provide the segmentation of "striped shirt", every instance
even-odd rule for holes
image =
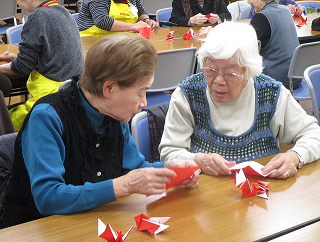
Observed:
[[[110,31],[114,22],[113,18],[109,17],[109,12],[111,4],[111,0],[83,0],[81,8],[79,14],[78,23],[79,31],[83,31],[88,29],[94,26],[94,25],[101,29],[105,30]],[[133,4],[138,10],[138,15],[139,17],[144,14],[147,14],[140,1],[141,0],[130,0],[130,4]]]

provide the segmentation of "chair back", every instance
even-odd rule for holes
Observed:
[[[23,26],[23,24],[19,24],[21,25],[14,26],[7,29],[6,33],[7,39],[7,43],[10,44],[16,44],[20,43],[22,39],[21,38],[21,33]]]
[[[172,0],[141,0],[142,5],[149,15],[156,15],[156,11],[159,9],[168,8],[172,6]]]
[[[73,17],[76,22],[77,23],[78,23],[78,19],[79,13],[76,13],[72,14]]]
[[[299,5],[302,5],[306,10],[309,6],[310,7],[320,8],[320,2],[318,1],[297,1],[295,2]]]
[[[186,78],[194,73],[196,58],[196,53],[197,49],[194,47],[191,48],[179,49],[158,52],[158,64],[157,69],[155,73],[154,81],[151,87],[147,92],[159,92],[163,91],[172,90],[176,88],[178,84]]]
[[[304,72],[304,77],[308,85],[309,90],[311,98],[313,109],[313,113],[316,118],[317,118],[319,126],[320,124],[319,110],[320,98],[320,64],[316,64],[318,65],[313,65],[307,68],[306,69]]]
[[[8,19],[15,18],[17,13],[17,4],[16,0],[0,0],[0,20],[4,20]]]
[[[142,111],[134,116],[131,123],[131,130],[132,136],[139,150],[144,156],[146,160],[149,160],[150,154],[150,137],[149,124],[148,120],[147,113],[146,111]]]
[[[320,64],[320,41],[316,42],[308,43],[298,45],[295,50],[292,57],[288,72],[289,83],[292,83],[292,79],[295,78],[300,78],[300,79],[304,78],[304,70],[311,65]],[[292,94],[292,90],[290,90],[291,92]]]
[[[169,26],[164,24],[163,26],[162,23],[163,22],[169,22],[169,20],[171,17],[172,7],[170,7],[168,8],[158,9],[156,12],[156,20],[159,24],[162,27],[167,28],[171,26]]]
[[[236,21],[244,19],[248,19],[249,13],[251,9],[251,6],[245,1],[238,1],[230,3],[227,7],[232,17],[232,21]]]

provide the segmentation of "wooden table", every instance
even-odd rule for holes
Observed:
[[[296,26],[298,37],[300,44],[305,43],[311,42],[320,41],[320,31],[313,31],[311,28],[313,18],[314,19],[320,17],[320,13],[308,13],[307,16],[307,22],[300,25],[302,26],[298,27]],[[294,18],[297,19],[299,18]]]
[[[178,187],[169,189],[165,195],[147,197],[136,194],[99,207],[90,211],[69,215],[56,215],[23,224],[0,230],[0,241],[103,241],[97,235],[97,226],[99,217],[105,224],[110,223],[114,230],[118,229],[125,233],[132,226],[134,226],[126,241],[247,241],[262,240],[266,237],[316,218],[320,216],[320,193],[319,189],[320,183],[320,165],[319,161],[304,166],[295,177],[286,180],[262,178],[261,180],[270,181],[268,194],[269,200],[253,197],[244,199],[241,194],[241,190],[236,187],[233,180],[234,176],[213,177],[206,175],[201,175],[198,188],[183,190]],[[166,224],[171,226],[155,236],[146,231],[138,232],[136,226],[134,217],[141,213],[151,216],[168,216],[172,217]],[[270,157],[257,160],[264,165],[269,161]],[[250,183],[256,182],[258,177],[248,176]],[[282,151],[286,151],[287,147],[282,147]]]

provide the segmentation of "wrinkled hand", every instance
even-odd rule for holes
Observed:
[[[150,18],[148,22],[147,20],[147,23],[150,27],[154,29],[159,28],[159,23],[151,19]]]
[[[142,28],[147,28],[150,26],[148,24],[143,21],[138,21],[137,23],[133,24],[133,29],[135,32],[139,32],[139,30],[137,29]]]
[[[0,61],[3,61],[9,63],[13,61],[17,56],[17,55],[11,52],[7,51],[6,52],[0,55]]]
[[[208,18],[204,15],[200,13],[190,18],[190,21],[191,25],[197,25],[205,23],[207,20],[208,22]]]
[[[218,15],[216,14],[211,14],[211,17],[208,18],[208,21],[212,24],[214,24],[220,19]]]
[[[296,15],[302,14],[304,11],[304,7],[301,5],[297,5],[295,10],[296,10],[295,14],[296,12]]]
[[[142,168],[140,169],[136,169],[131,171],[124,176],[125,180],[124,179],[123,185],[124,189],[128,189],[128,195],[136,193],[145,195],[149,196],[150,195],[163,194],[166,190],[166,184],[170,183],[170,177],[176,177],[175,172],[169,169],[165,168]]]
[[[191,160],[187,160],[173,159],[174,160],[169,160],[165,162],[165,167],[190,167],[198,165],[193,161]],[[181,188],[194,188],[198,186],[198,178],[199,180],[201,170],[199,169],[189,178],[184,180],[180,185]]]
[[[212,30],[212,26],[207,26],[209,27],[201,27],[198,34],[199,37],[204,36],[205,36]]]
[[[290,151],[286,153],[281,153],[277,155],[270,160],[266,166],[261,169],[263,174],[267,174],[276,169],[278,169],[274,172],[272,173],[267,177],[274,178],[279,178],[284,179],[295,176],[297,172],[297,166],[299,162],[299,158],[297,156],[293,151]]]
[[[291,13],[291,14],[295,14],[296,12],[296,6],[292,4],[287,4],[289,5],[286,5],[289,9]]]
[[[230,162],[226,160],[220,155],[215,153],[210,153],[212,154],[198,154],[196,157],[196,163],[200,165],[206,166],[202,168],[202,171],[206,174],[214,176],[225,175],[231,175],[232,173],[233,172],[229,169],[237,163],[234,161]]]

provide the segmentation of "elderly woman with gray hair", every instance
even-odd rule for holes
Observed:
[[[320,159],[320,129],[315,118],[308,115],[293,98],[289,91],[279,82],[261,73],[262,69],[262,59],[259,53],[256,33],[253,27],[245,23],[226,22],[217,26],[210,31],[198,54],[199,62],[203,72],[194,75],[182,81],[172,95],[161,142],[159,148],[162,161],[176,158],[191,159],[200,165],[204,165],[203,172],[210,175],[231,175],[230,167],[237,163],[277,154],[262,170],[265,175],[275,169],[278,169],[268,176],[274,178],[286,178],[294,176],[302,165]],[[279,153],[279,141],[286,143],[295,143],[294,147],[285,153]]]

